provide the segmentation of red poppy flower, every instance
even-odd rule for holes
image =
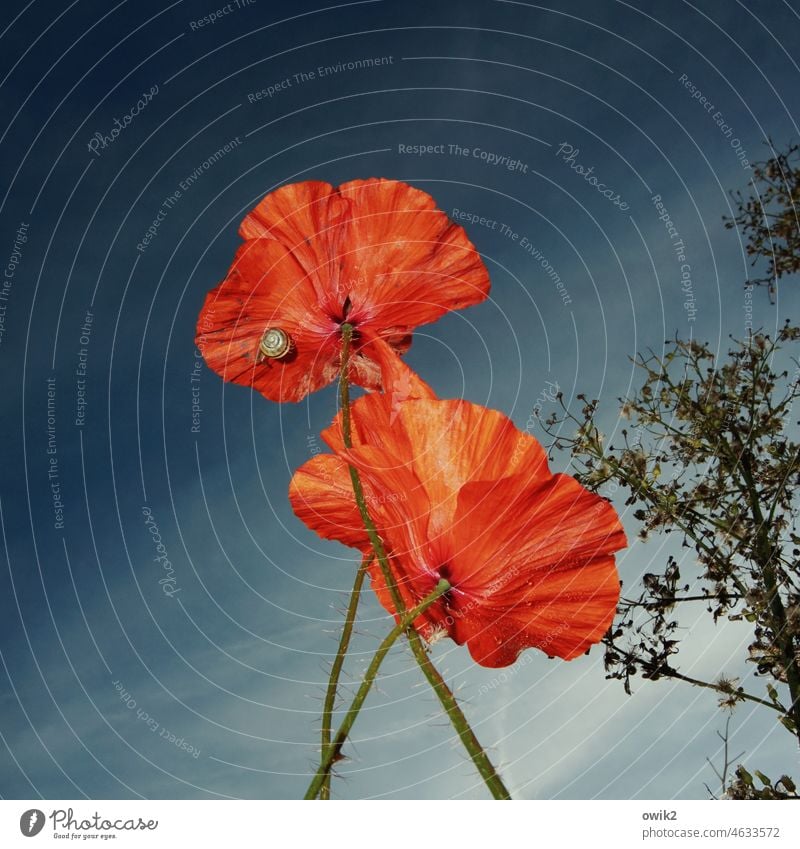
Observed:
[[[393,405],[389,394],[364,396],[353,405],[353,450],[344,449],[338,421],[322,435],[335,454],[316,456],[297,471],[290,486],[290,499],[297,516],[322,536],[369,552],[369,546],[349,484],[347,462],[359,469],[371,515],[389,555],[391,568],[408,608],[420,602],[444,576],[453,587],[414,624],[427,640],[443,634],[464,645],[482,666],[499,667],[513,663],[522,649],[536,646],[550,655],[572,660],[600,640],[612,622],[620,591],[613,553],[628,544],[616,513],[607,501],[587,491],[570,476],[549,473],[545,452],[535,438],[518,430],[503,414],[466,402],[424,398]],[[383,606],[397,615],[378,566],[370,566],[372,583]]]
[[[340,365],[342,324],[346,321],[355,328],[349,372],[350,381],[371,390],[381,388],[380,370],[365,349],[369,342],[380,338],[397,353],[407,350],[415,327],[436,320],[449,311],[478,303],[488,296],[489,280],[486,268],[462,228],[449,220],[428,194],[401,182],[380,179],[350,181],[337,188],[323,182],[311,181],[287,185],[266,196],[243,220],[239,232],[244,239],[226,279],[207,296],[198,321],[196,342],[208,365],[226,380],[254,387],[272,401],[297,401],[336,379]]]

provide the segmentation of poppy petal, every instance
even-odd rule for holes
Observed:
[[[443,576],[453,587],[414,624],[426,638],[445,632],[459,644],[466,644],[478,664],[495,667],[510,665],[524,648],[537,647],[549,654],[571,660],[599,641],[612,622],[619,595],[619,581],[613,553],[627,544],[617,513],[607,501],[587,491],[572,477],[548,472],[545,453],[534,437],[518,432],[504,415],[466,402],[419,399],[402,401],[394,423],[389,395],[375,395],[360,398],[353,407],[353,448],[344,449],[338,422],[324,434],[342,461],[358,468],[369,500],[369,510],[390,558],[391,568],[407,606],[420,602]],[[386,610],[397,613],[376,563],[370,567],[373,586]]]
[[[594,558],[624,548],[628,542],[615,510],[606,500],[588,491],[569,475],[557,474],[546,480],[529,484],[518,476],[467,484],[459,492],[457,514],[452,523],[452,542],[457,558],[466,554],[473,567],[469,572],[466,567],[459,572],[459,579],[466,589],[479,594],[488,590],[495,601],[501,603],[515,599],[520,591],[516,578],[574,570]]]
[[[336,361],[338,346],[335,323],[319,315],[314,289],[292,254],[278,242],[267,239],[254,239],[241,246],[226,279],[208,294],[198,320],[196,344],[210,367],[226,380],[252,387],[274,401],[298,401],[310,392],[331,382],[337,375]],[[259,357],[259,344],[265,331],[272,326],[282,330],[291,338],[292,350],[281,360]]]
[[[506,415],[465,401],[440,401],[420,400],[401,405],[397,423],[405,432],[409,443],[417,447],[412,460],[416,474],[426,487],[436,512],[435,527],[440,530],[448,525],[455,510],[457,494],[462,486],[469,481],[498,479],[512,474],[521,474],[531,481],[550,477],[545,450],[535,438],[519,431]]]
[[[338,188],[341,196],[350,202],[346,247],[341,257],[343,271],[341,281],[347,286],[353,312],[362,326],[374,328],[383,334],[408,329],[437,320],[448,311],[476,304],[486,299],[490,286],[488,273],[478,253],[462,227],[453,223],[427,193],[399,181],[380,179],[347,182]]]
[[[468,621],[461,622],[456,619],[452,635],[458,644],[466,643],[474,660],[481,665],[489,667],[501,667],[513,664],[524,649],[537,648],[549,655],[571,660],[581,655],[601,640],[613,621],[619,594],[619,582],[613,555],[607,555],[581,566],[582,580],[586,590],[582,593],[568,589],[544,604],[522,603],[511,609],[471,611]]]
[[[296,515],[310,528],[326,539],[336,540],[344,544],[364,551],[371,550],[370,542],[354,497],[347,464],[338,456],[327,454],[320,454],[308,461],[295,472],[289,487],[289,500]]]
[[[383,339],[370,340],[367,351],[375,357],[371,360],[380,370],[379,384],[385,388],[383,394],[371,393],[360,398],[351,406],[351,437],[354,446],[368,443],[385,451],[384,464],[390,467],[398,464],[392,457],[409,455],[410,445],[407,436],[397,420],[403,405],[408,401],[420,398],[436,398],[433,389],[411,370]],[[336,452],[344,451],[341,411],[329,427],[322,432],[322,439]]]
[[[382,491],[381,498],[369,504],[369,511],[378,528],[387,553],[392,576],[402,596],[406,609],[414,607],[434,589],[440,578],[438,567],[440,560],[435,545],[428,540],[428,511],[424,494],[418,490],[415,498],[413,476],[407,469],[395,473],[394,480],[395,491]],[[383,607],[399,621],[399,617],[392,596],[387,587],[381,565],[377,561],[370,566],[371,584]],[[440,623],[447,614],[439,600],[413,623],[420,634],[427,639],[437,630],[444,629]],[[362,474],[362,479],[369,479],[368,472]]]
[[[397,181],[373,179],[349,182],[338,189],[325,182],[307,181],[284,186],[266,196],[243,220],[238,231],[246,241],[224,283],[210,294],[199,320],[198,339],[208,344],[210,365],[227,380],[252,386],[275,401],[297,401],[335,379],[341,356],[341,325],[349,321],[356,329],[350,365],[349,381],[372,391],[394,385],[374,341],[371,353],[365,352],[371,340],[381,340],[398,354],[408,349],[415,326],[436,319],[449,310],[479,302],[489,294],[488,272],[461,227],[451,223],[426,193]],[[254,353],[264,328],[238,327],[244,307],[251,299],[259,302],[243,311],[260,322],[266,313],[273,328],[294,327],[292,352],[271,363]],[[283,268],[281,280],[275,272],[276,257]],[[234,348],[230,353],[222,350],[225,337]],[[412,386],[406,397],[417,394]]]
[[[242,221],[239,232],[244,239],[267,238],[279,241],[295,258],[307,275],[318,296],[320,306],[323,310],[338,311],[345,297],[337,287],[340,268],[338,258],[342,246],[346,241],[346,221],[350,203],[330,184],[319,181],[306,181],[286,185],[267,195]]]
[[[396,611],[392,596],[388,589],[381,569],[377,561],[373,560],[368,567],[371,586],[382,606],[397,622],[400,618]],[[407,610],[416,606],[427,594],[419,595],[417,591],[418,585],[405,576],[395,560],[391,560],[392,573]],[[414,627],[422,637],[428,640],[437,629],[437,624],[432,609],[436,607],[437,601],[426,613],[414,620]],[[430,586],[429,592],[433,591],[435,583]]]
[[[403,361],[395,348],[380,337],[368,338],[360,350],[370,357],[378,366],[380,373],[380,387],[385,395],[391,395],[391,404],[389,424],[393,424],[399,412],[399,404],[410,399],[436,399],[436,395],[430,386]]]
[[[522,648],[533,645],[565,659],[576,657],[601,638],[613,619],[619,594],[619,581],[612,553],[626,545],[625,535],[615,511],[605,500],[587,491],[568,475],[555,475],[548,481],[524,487],[517,478],[468,484],[459,493],[457,514],[452,533],[452,558],[449,564],[450,580],[458,590],[459,610],[455,631],[457,641],[470,643],[470,650],[487,658],[482,665],[508,665]]]
[[[459,400],[444,401],[434,398],[411,398],[393,403],[386,395],[368,395],[357,400],[352,408],[353,445],[372,444],[386,451],[385,466],[395,466],[397,456],[410,458],[416,475],[424,484],[433,504],[452,503],[445,518],[449,518],[455,508],[455,498],[461,486],[471,480],[493,480],[520,473],[527,482],[550,479],[546,453],[536,438],[518,430],[508,418],[500,412]],[[327,444],[335,451],[343,450],[339,417],[322,435]],[[418,378],[412,384],[415,393],[431,389]]]

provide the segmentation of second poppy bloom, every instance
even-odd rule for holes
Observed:
[[[408,608],[415,606],[445,577],[453,587],[414,624],[429,641],[442,634],[467,647],[478,664],[496,668],[512,664],[521,650],[532,646],[565,659],[575,658],[601,639],[613,619],[620,590],[614,552],[626,546],[626,538],[615,510],[607,501],[587,491],[570,476],[550,473],[542,446],[500,413],[463,401],[443,401],[430,397],[393,404],[390,394],[361,397],[352,407],[353,449],[344,448],[338,419],[322,436],[336,453],[316,456],[297,471],[290,486],[290,498],[296,514],[320,535],[369,552],[369,543],[349,485],[347,463],[359,469],[371,517],[386,546],[393,576]],[[370,570],[374,589],[387,611],[397,614],[379,567],[373,563]]]
[[[208,294],[198,320],[196,342],[208,365],[226,380],[254,387],[272,401],[297,401],[338,378],[341,353],[341,325],[347,321],[354,329],[349,381],[369,389],[381,389],[381,370],[366,347],[379,339],[398,355],[408,348],[413,330],[453,310],[482,302],[490,292],[487,269],[461,226],[452,223],[428,194],[399,181],[373,179],[350,181],[337,188],[323,182],[311,181],[287,185],[266,196],[243,220],[239,231],[244,240],[224,281]]]

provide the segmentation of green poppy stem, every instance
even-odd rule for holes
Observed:
[[[411,625],[406,632],[412,652],[423,673],[439,699],[447,715],[493,798],[506,800],[512,798],[473,731],[450,689],[432,662],[418,633]],[[370,516],[358,470],[350,464],[349,469],[355,499],[367,533],[398,616],[402,618],[407,608],[394,578],[383,543]],[[352,326],[346,323],[342,327],[342,353],[339,385],[343,440],[345,447],[352,448],[352,429],[348,372],[350,350],[353,332]]]
[[[320,766],[310,784],[304,798],[308,800],[315,799],[321,791],[330,775],[331,767],[338,757],[361,708],[373,684],[383,660],[396,640],[405,630],[410,628],[415,618],[423,612],[451,587],[448,581],[442,579],[433,592],[411,611],[404,614],[400,621],[384,639],[375,654],[365,674],[362,682],[335,737],[324,753]]]
[[[337,652],[332,667],[323,707],[321,735],[321,757],[324,763],[325,754],[331,742],[332,726],[332,716],[335,704],[340,675],[351,638],[361,591],[369,561],[367,558],[358,568],[353,588],[350,597],[344,624]],[[320,792],[320,799],[326,800],[330,799],[330,771],[328,770],[325,776]]]

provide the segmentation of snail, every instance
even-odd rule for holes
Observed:
[[[266,358],[273,359],[281,359],[291,352],[293,345],[291,338],[286,332],[279,328],[267,328],[264,332],[260,340],[258,350],[258,360],[259,362]]]

